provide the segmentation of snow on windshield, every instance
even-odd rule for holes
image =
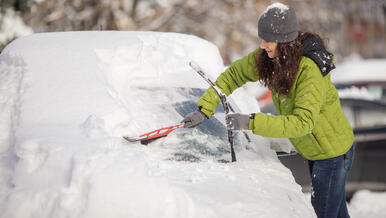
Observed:
[[[237,150],[238,162],[225,164],[217,161],[224,158],[230,158],[220,111],[204,125],[194,129],[183,130],[146,146],[136,143],[129,144],[120,137],[125,134],[134,135],[180,122],[185,114],[193,109],[198,98],[208,85],[188,67],[188,61],[193,60],[214,79],[224,68],[218,49],[212,44],[195,36],[171,33],[133,32],[114,32],[74,32],[37,34],[16,40],[5,48],[0,56],[0,130],[0,209],[3,217],[176,217],[315,217],[311,204],[301,192],[301,188],[294,180],[290,171],[279,162],[274,151],[269,148],[269,139],[250,135],[251,142],[246,141],[244,134],[239,132]],[[239,111],[259,111],[256,102],[247,104],[252,98],[245,97],[240,90],[237,100],[243,99],[243,104],[236,105]]]

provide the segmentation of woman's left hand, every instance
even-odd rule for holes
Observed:
[[[249,124],[250,115],[248,114],[231,113],[231,114],[226,115],[226,121],[227,129],[232,130],[248,130]]]

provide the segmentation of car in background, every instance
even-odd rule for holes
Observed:
[[[358,57],[352,56],[347,59],[341,63],[337,65],[337,67],[331,74],[331,79],[335,85],[338,90],[341,91],[340,96],[346,97],[346,94],[350,95],[354,94],[357,96],[351,96],[357,98],[366,98],[370,97],[370,98],[379,100],[386,101],[386,59],[369,59],[365,60]],[[346,91],[354,88],[358,88],[361,92],[350,91],[346,92]]]

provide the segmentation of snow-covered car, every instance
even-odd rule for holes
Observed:
[[[197,128],[178,130],[145,146],[138,143],[129,143],[121,138],[125,135],[132,136],[179,123],[187,113],[195,110],[197,99],[209,87],[188,65],[189,61],[195,61],[213,80],[225,68],[216,46],[195,36],[172,33],[107,31],[103,32],[73,32],[36,34],[15,40],[4,49],[0,56],[0,205],[1,217],[116,217],[310,217],[315,217],[310,201],[302,193],[301,188],[295,181],[290,171],[279,162],[275,152],[270,148],[269,139],[242,132],[237,133],[235,138],[236,162],[225,162],[230,159],[229,148],[224,125],[224,114],[219,106],[219,112]],[[241,89],[229,98],[235,111],[248,113],[259,109],[257,103]]]

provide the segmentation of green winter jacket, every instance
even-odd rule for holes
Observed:
[[[320,160],[339,156],[347,152],[352,146],[354,139],[353,131],[346,117],[341,109],[337,91],[330,79],[330,74],[323,77],[319,68],[314,61],[309,58],[303,56],[299,65],[297,77],[290,91],[289,96],[280,95],[271,90],[272,99],[278,115],[270,115],[262,113],[257,113],[253,119],[250,119],[249,128],[255,134],[267,137],[285,138],[289,138],[296,150],[305,158],[311,160]],[[218,77],[215,83],[225,95],[229,95],[236,89],[249,81],[255,82],[259,79],[255,72],[255,57],[259,50],[258,49],[239,60],[233,62],[229,68]],[[198,107],[209,117],[215,113],[216,107],[221,101],[212,88],[209,88],[201,97],[198,103]]]

